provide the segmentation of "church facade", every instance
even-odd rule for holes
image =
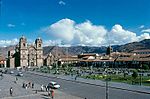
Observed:
[[[23,36],[19,39],[19,44],[17,44],[15,49],[13,52],[12,50],[8,52],[8,63],[7,61],[8,67],[12,67],[12,68],[20,66],[21,67],[25,67],[32,66],[30,67],[35,66],[39,66],[37,67],[43,66],[43,51],[42,44],[42,40],[41,38],[37,38],[35,41],[35,43],[30,45],[27,43],[27,39]]]

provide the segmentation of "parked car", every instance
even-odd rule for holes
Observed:
[[[1,72],[5,74],[9,71],[7,69],[6,69]]]
[[[10,74],[14,74],[14,71],[10,71]]]
[[[0,69],[0,72],[4,71]]]
[[[51,81],[48,85],[48,87],[56,89],[60,88],[60,87],[59,83],[58,85],[57,82],[55,82]]]
[[[23,73],[22,72],[18,72],[17,76],[23,76]]]
[[[0,76],[3,76],[3,73],[0,73]]]

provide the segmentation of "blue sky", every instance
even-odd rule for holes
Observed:
[[[0,46],[6,46],[10,44],[8,43],[15,44],[18,42],[18,38],[22,35],[26,36],[31,42],[36,38],[40,36],[43,40],[46,46],[51,44],[64,42],[65,44],[72,45],[94,45],[98,46],[105,45],[111,42],[114,44],[122,44],[134,41],[138,41],[149,37],[150,29],[150,0],[1,0],[1,5],[0,28]],[[114,35],[112,39],[110,35]],[[122,38],[126,37],[122,40],[118,38]],[[97,43],[92,44],[96,41]],[[101,36],[98,38],[99,34]],[[92,32],[92,34],[88,34]],[[105,36],[109,35],[109,37]]]

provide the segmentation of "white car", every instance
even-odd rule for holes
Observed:
[[[14,71],[10,71],[10,74],[14,74]]]
[[[53,82],[53,81],[49,83],[48,86],[48,87],[56,89],[60,88],[60,85],[56,83],[58,82]]]
[[[22,72],[18,72],[17,76],[23,76],[23,73]]]

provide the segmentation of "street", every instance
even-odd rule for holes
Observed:
[[[35,88],[26,88],[28,89],[22,88],[22,84],[24,83],[28,83],[30,81],[21,79],[21,77],[18,77],[17,83],[14,82],[16,78],[15,76],[12,76],[12,74],[2,74],[4,75],[3,79],[0,79],[0,99],[52,99],[49,95],[48,97],[48,92],[44,91],[40,91],[40,86],[41,86],[40,84],[36,84],[35,82],[34,87]],[[54,98],[59,99],[82,99],[82,98],[70,95],[58,90],[54,90],[55,94]],[[12,97],[9,92],[10,87],[14,88],[13,89],[13,92]],[[37,89],[37,94],[36,92]]]
[[[43,76],[37,75],[32,73],[32,74],[28,72],[24,72],[24,77],[23,75],[22,79],[34,82],[34,83],[47,85],[50,81],[54,81],[59,82],[57,83],[61,85],[61,88],[59,90],[71,95],[80,97],[84,98],[86,97],[88,99],[105,99],[105,87],[98,86],[86,84],[84,83],[79,83],[71,81],[68,81],[57,78]],[[109,88],[109,99],[150,99],[150,95],[149,94],[133,92],[125,90],[116,89],[112,88]]]

